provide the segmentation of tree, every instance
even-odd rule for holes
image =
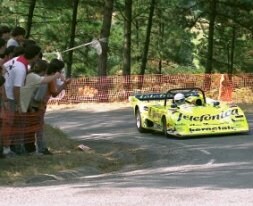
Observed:
[[[89,1],[85,0],[73,1],[59,0],[55,1],[49,0],[22,0],[18,1],[2,0],[0,6],[4,12],[0,13],[0,22],[11,27],[21,26],[27,29],[27,37],[36,41],[43,49],[45,56],[51,58],[56,51],[62,51],[74,46],[89,42],[96,38],[106,38],[108,42],[101,42],[103,49],[103,54],[99,58],[91,47],[83,47],[72,52],[64,53],[63,58],[67,63],[68,75],[76,76],[113,75],[123,71],[123,75],[157,73],[161,74],[182,73],[210,73],[219,72],[223,73],[252,72],[253,60],[249,54],[253,47],[252,35],[253,25],[253,17],[252,12],[253,0],[169,0],[153,0],[148,1],[138,0],[121,0],[113,1],[97,0]],[[210,11],[211,6],[215,4],[215,9]],[[93,60],[98,58],[98,62]]]
[[[132,0],[125,0],[125,10],[124,27],[124,48],[123,55],[124,53],[123,62],[123,75],[130,75],[131,73],[131,37],[132,31],[131,33],[132,15]]]
[[[100,39],[106,39],[106,41],[101,41],[102,50],[102,54],[100,56],[99,61],[98,76],[106,76],[107,74],[107,68],[108,44],[110,33],[112,19],[113,9],[113,5],[114,1],[112,0],[104,0],[104,9],[103,22],[101,31],[100,35]]]
[[[155,0],[151,0],[150,4],[150,8],[148,22],[146,33],[146,38],[144,46],[142,58],[140,71],[140,75],[144,75],[145,73],[147,61],[148,53],[150,42],[150,38],[152,26],[153,17],[155,8],[156,1]]]
[[[70,37],[69,48],[70,48],[74,47],[75,41],[75,35],[76,31],[77,19],[78,10],[79,0],[73,0],[73,10],[72,19],[71,28]],[[73,57],[73,50],[70,50],[68,54],[67,69],[67,77],[70,77],[71,75],[71,69]]]
[[[26,34],[26,38],[29,38],[30,36],[30,34],[32,26],[32,22],[34,10],[36,6],[36,0],[30,0],[29,9],[28,17],[27,19]]]
[[[213,49],[214,31],[216,15],[216,7],[218,0],[212,0],[208,3],[210,4],[209,23],[208,42],[207,59],[206,69],[205,72],[206,74],[210,74],[212,72],[213,66]]]

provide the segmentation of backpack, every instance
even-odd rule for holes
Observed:
[[[41,84],[35,91],[32,99],[37,102],[41,102],[43,101],[46,94],[48,90],[48,84]]]
[[[33,108],[33,111],[35,108],[36,112],[42,105],[44,98],[47,93],[48,89],[48,84],[41,84],[35,91],[33,95],[30,103],[29,108]]]

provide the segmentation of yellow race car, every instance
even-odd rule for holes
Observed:
[[[206,98],[204,91],[199,88],[180,88],[176,89],[172,89],[165,93],[139,94],[129,97],[129,100],[133,108],[136,121],[136,125],[139,132],[156,131],[162,131],[166,136],[170,135],[179,137],[196,136],[221,135],[222,134],[245,133],[249,133],[249,127],[247,119],[244,113],[240,107],[208,98]]]

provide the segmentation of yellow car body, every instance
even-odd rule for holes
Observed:
[[[216,135],[240,133],[249,133],[249,127],[247,119],[244,113],[240,107],[236,105],[233,105],[207,98],[202,90],[198,88],[180,88],[170,90],[166,93],[139,94],[129,97],[129,100],[133,108],[136,121],[137,128],[140,132],[155,131],[162,131],[166,136],[170,135],[179,137]],[[186,103],[179,106],[175,105],[173,98],[177,92],[183,93],[186,98]]]

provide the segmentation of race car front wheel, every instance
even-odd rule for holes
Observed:
[[[167,132],[167,122],[165,117],[163,117],[162,119],[162,123],[163,133],[167,138],[169,136]]]
[[[147,129],[143,128],[142,125],[142,120],[140,111],[137,109],[136,112],[136,116],[135,114],[136,120],[136,125],[139,132],[142,133],[147,132]]]

